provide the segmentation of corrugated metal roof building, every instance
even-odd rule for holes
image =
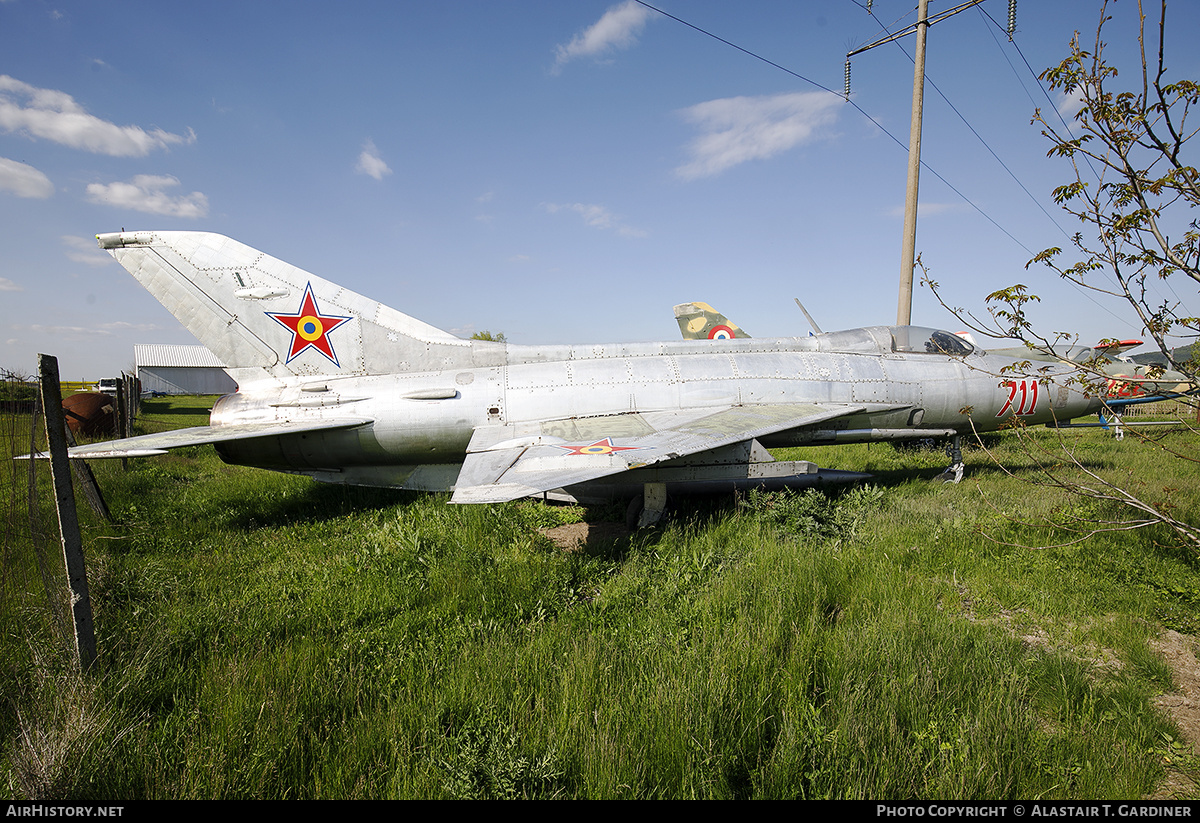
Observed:
[[[224,371],[224,364],[203,345],[135,344],[134,349],[136,375],[141,382],[142,393],[157,392],[168,394],[228,394],[237,390],[236,382]]]

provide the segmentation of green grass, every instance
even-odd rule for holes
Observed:
[[[22,611],[5,608],[4,766],[8,796],[103,801],[140,798],[519,797],[992,799],[1140,797],[1155,791],[1179,733],[1151,702],[1174,684],[1149,642],[1164,626],[1194,635],[1200,587],[1197,558],[1162,528],[1107,534],[1073,545],[1041,519],[1111,511],[1028,483],[1037,473],[1010,435],[989,441],[1015,477],[995,467],[980,450],[967,451],[968,479],[956,487],[928,482],[946,465],[939,452],[902,452],[885,445],[799,450],[786,456],[876,474],[875,485],[829,495],[812,492],[681,503],[662,527],[569,553],[556,548],[536,529],[579,519],[581,509],[530,503],[453,507],[444,496],[322,486],[305,479],[222,465],[210,448],[183,449],[163,458],[95,466],[119,526],[86,525],[101,661],[82,678],[22,629]],[[1175,486],[1178,509],[1197,522],[1191,468],[1130,439],[1118,443],[1090,430],[1079,435],[1080,448],[1098,471],[1152,478],[1147,493]],[[143,425],[202,425],[205,412],[174,399],[147,404]],[[614,509],[583,512],[591,519],[621,517]]]

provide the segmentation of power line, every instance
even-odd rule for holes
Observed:
[[[1012,170],[990,145],[987,141],[947,96],[941,90],[933,79],[926,74],[925,78],[929,84],[950,109],[976,138],[985,149],[1034,204],[1047,218],[1069,240],[1071,235],[1063,229],[1037,198],[1033,195]],[[882,40],[881,42],[896,42],[896,46],[907,57],[910,62],[915,62],[913,58],[898,40]],[[1032,256],[1032,251],[1006,231],[1000,229]],[[879,23],[881,29],[888,35],[893,35],[889,28]],[[978,209],[973,202],[964,197],[969,204]],[[974,7],[982,11],[979,4]]]
[[[838,94],[825,86],[813,80],[715,34],[652,5],[644,0],[635,0],[641,5],[766,64],[830,94]],[[954,186],[926,162],[922,159],[921,167],[930,173],[1001,232],[1030,255],[1035,253],[1014,236],[973,201]],[[848,100],[849,104],[907,153],[908,146],[885,128],[854,101]]]
[[[1070,124],[1063,116],[1059,108],[1051,98],[1047,89],[1042,83],[1040,75],[1034,70],[1015,39],[1011,37],[1009,39],[1039,89],[1042,93],[1054,114],[1068,136],[1073,136]],[[1091,156],[1085,152],[1081,154],[1093,176],[1098,182],[1102,180],[1100,173],[1096,170]],[[1170,280],[1161,281],[1172,294],[1177,302],[1181,302]],[[986,17],[995,27],[1000,28],[999,24],[980,5],[979,12]],[[1112,286],[1116,287],[1115,277],[1105,269],[1100,271]],[[1075,238],[1059,225],[1059,228],[1068,239],[1073,242]],[[1072,282],[1077,291],[1084,294],[1095,302],[1079,285]],[[997,40],[997,45],[1007,62],[1008,55]],[[1151,287],[1159,294],[1160,298],[1165,299],[1155,285],[1154,281],[1150,281]],[[1026,93],[1030,98],[1032,104],[1038,109],[1037,105],[1026,89]],[[994,40],[996,33],[990,31]],[[1013,63],[1008,61],[1011,69]],[[1013,67],[1014,75],[1016,75],[1016,71]],[[1025,87],[1022,81],[1020,86]],[[1057,227],[1057,221],[1053,221]]]
[[[1033,68],[1025,56],[1015,38],[1010,38],[1014,48],[1045,98],[1051,109],[1067,133],[1071,133],[1070,125],[1063,117],[1058,107],[1049,96],[1049,92],[1041,82],[1040,76]],[[1085,155],[1085,160],[1098,181],[1100,176],[1092,165],[1091,158]],[[985,15],[998,28],[999,24],[980,7],[980,13]],[[1036,101],[1030,100],[1037,107]],[[1005,52],[1001,48],[1002,55]]]
[[[717,35],[641,0],[635,0],[641,5],[649,9],[733,48],[755,59],[765,63],[813,86],[823,91],[835,93],[830,89],[811,79],[740,46]]]
[[[666,17],[783,72],[820,90],[832,94],[837,93],[818,82],[694,24],[642,0],[635,0],[642,6]],[[981,216],[1028,254],[1034,256],[1034,252],[926,162],[922,160],[920,165],[977,212]],[[934,83],[929,81],[936,91],[1016,182],[1025,193],[1060,231],[1070,237],[1004,163]],[[845,97],[850,105],[901,148],[907,151],[908,146],[885,128],[853,100]],[[1121,318],[1097,301],[1092,295],[1072,284],[1084,296],[1104,311],[1121,321]],[[1013,40],[1014,46],[1032,75],[1038,77]],[[1048,95],[1039,80],[1038,85],[1049,100]],[[1051,103],[1051,107],[1058,113],[1057,107]],[[908,56],[903,46],[897,45]],[[851,1],[864,8],[859,2]],[[880,24],[884,31],[889,30]]]

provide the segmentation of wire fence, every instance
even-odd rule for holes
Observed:
[[[68,460],[68,447],[75,444],[74,430],[87,437],[131,436],[140,398],[140,381],[128,374],[104,382],[99,391],[72,392],[77,386],[59,380],[57,358],[39,354],[39,380],[0,369],[0,549],[0,628],[8,638],[24,637],[30,648],[50,643],[73,654],[80,665],[88,668],[97,656],[78,501],[82,499],[102,522],[113,522],[90,466],[84,460]]]
[[[1187,421],[1195,419],[1197,413],[1194,401],[1186,399],[1181,400],[1169,399],[1154,402],[1127,406],[1121,415],[1125,417],[1164,417]]]
[[[10,375],[0,381],[0,502],[3,506],[0,550],[0,613],[11,628],[26,632],[48,631],[65,645],[71,641],[69,605],[56,510],[45,461],[15,458],[44,451],[46,443],[37,384]]]

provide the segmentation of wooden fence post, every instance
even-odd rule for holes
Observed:
[[[125,392],[126,404],[126,428],[121,437],[132,437],[134,432],[133,423],[140,410],[140,391],[137,386],[137,381],[134,376],[123,372],[122,377]]]
[[[71,608],[74,624],[76,649],[80,666],[85,669],[90,668],[96,657],[96,647],[89,591],[66,443],[66,429],[62,406],[57,358],[39,353],[39,369],[42,403],[50,457],[51,472],[71,598]]]
[[[124,383],[120,380],[116,380],[115,393],[113,397],[113,402],[115,409],[115,421],[114,436],[117,438],[123,438],[127,436],[125,433],[126,427],[126,418]],[[128,472],[128,462],[127,458],[121,457],[121,465],[123,470]]]

